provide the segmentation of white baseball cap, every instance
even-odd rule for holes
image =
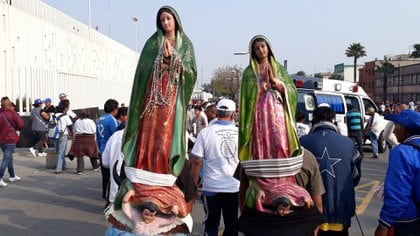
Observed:
[[[68,95],[64,93],[60,93],[59,95],[59,99],[60,98],[67,96]]]
[[[236,111],[236,106],[235,102],[229,99],[223,99],[219,101],[216,106],[216,109],[222,111]]]
[[[327,103],[322,103],[317,106],[319,107],[326,107],[330,108],[330,105]]]

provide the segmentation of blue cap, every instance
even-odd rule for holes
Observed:
[[[413,111],[409,109],[405,109],[399,114],[393,114],[385,116],[385,119],[388,120],[392,121],[401,125],[411,130],[420,130],[420,112]]]
[[[51,98],[47,98],[42,102],[45,103],[51,102]]]
[[[32,105],[36,106],[43,103],[41,99],[35,99],[34,104]]]

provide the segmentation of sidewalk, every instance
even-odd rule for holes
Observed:
[[[17,235],[49,235],[53,236],[80,235],[104,235],[107,225],[102,213],[104,205],[104,202],[101,197],[101,173],[93,171],[89,160],[85,160],[85,170],[82,175],[76,175],[76,160],[71,161],[67,158],[67,169],[61,174],[54,174],[54,169],[46,169],[46,157],[38,157],[34,158],[30,153],[27,148],[17,148],[14,157],[14,161],[15,173],[23,179],[20,181],[11,183],[8,181],[9,175],[7,170],[3,178],[9,185],[5,187],[0,187],[0,231],[2,236]],[[4,155],[0,152],[0,156]]]

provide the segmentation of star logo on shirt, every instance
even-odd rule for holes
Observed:
[[[340,162],[342,160],[339,158],[330,158],[327,148],[328,147],[325,147],[321,158],[317,157],[319,164],[321,174],[325,172],[329,174],[334,178],[336,177],[335,175],[334,166]]]

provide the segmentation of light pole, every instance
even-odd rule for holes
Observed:
[[[400,102],[400,64],[398,64],[398,74],[397,78],[398,76],[397,81],[398,90],[397,93],[397,102]]]
[[[88,0],[88,11],[89,29],[88,33],[89,31],[89,40],[91,40],[91,29],[92,25],[91,10],[91,0]]]
[[[250,53],[246,51],[243,52],[234,52],[234,55],[247,55]]]
[[[135,51],[137,55],[138,52],[138,46],[137,31],[137,26],[138,18],[134,16],[133,15],[132,19],[134,23],[134,32],[135,36],[134,34],[135,44]]]

